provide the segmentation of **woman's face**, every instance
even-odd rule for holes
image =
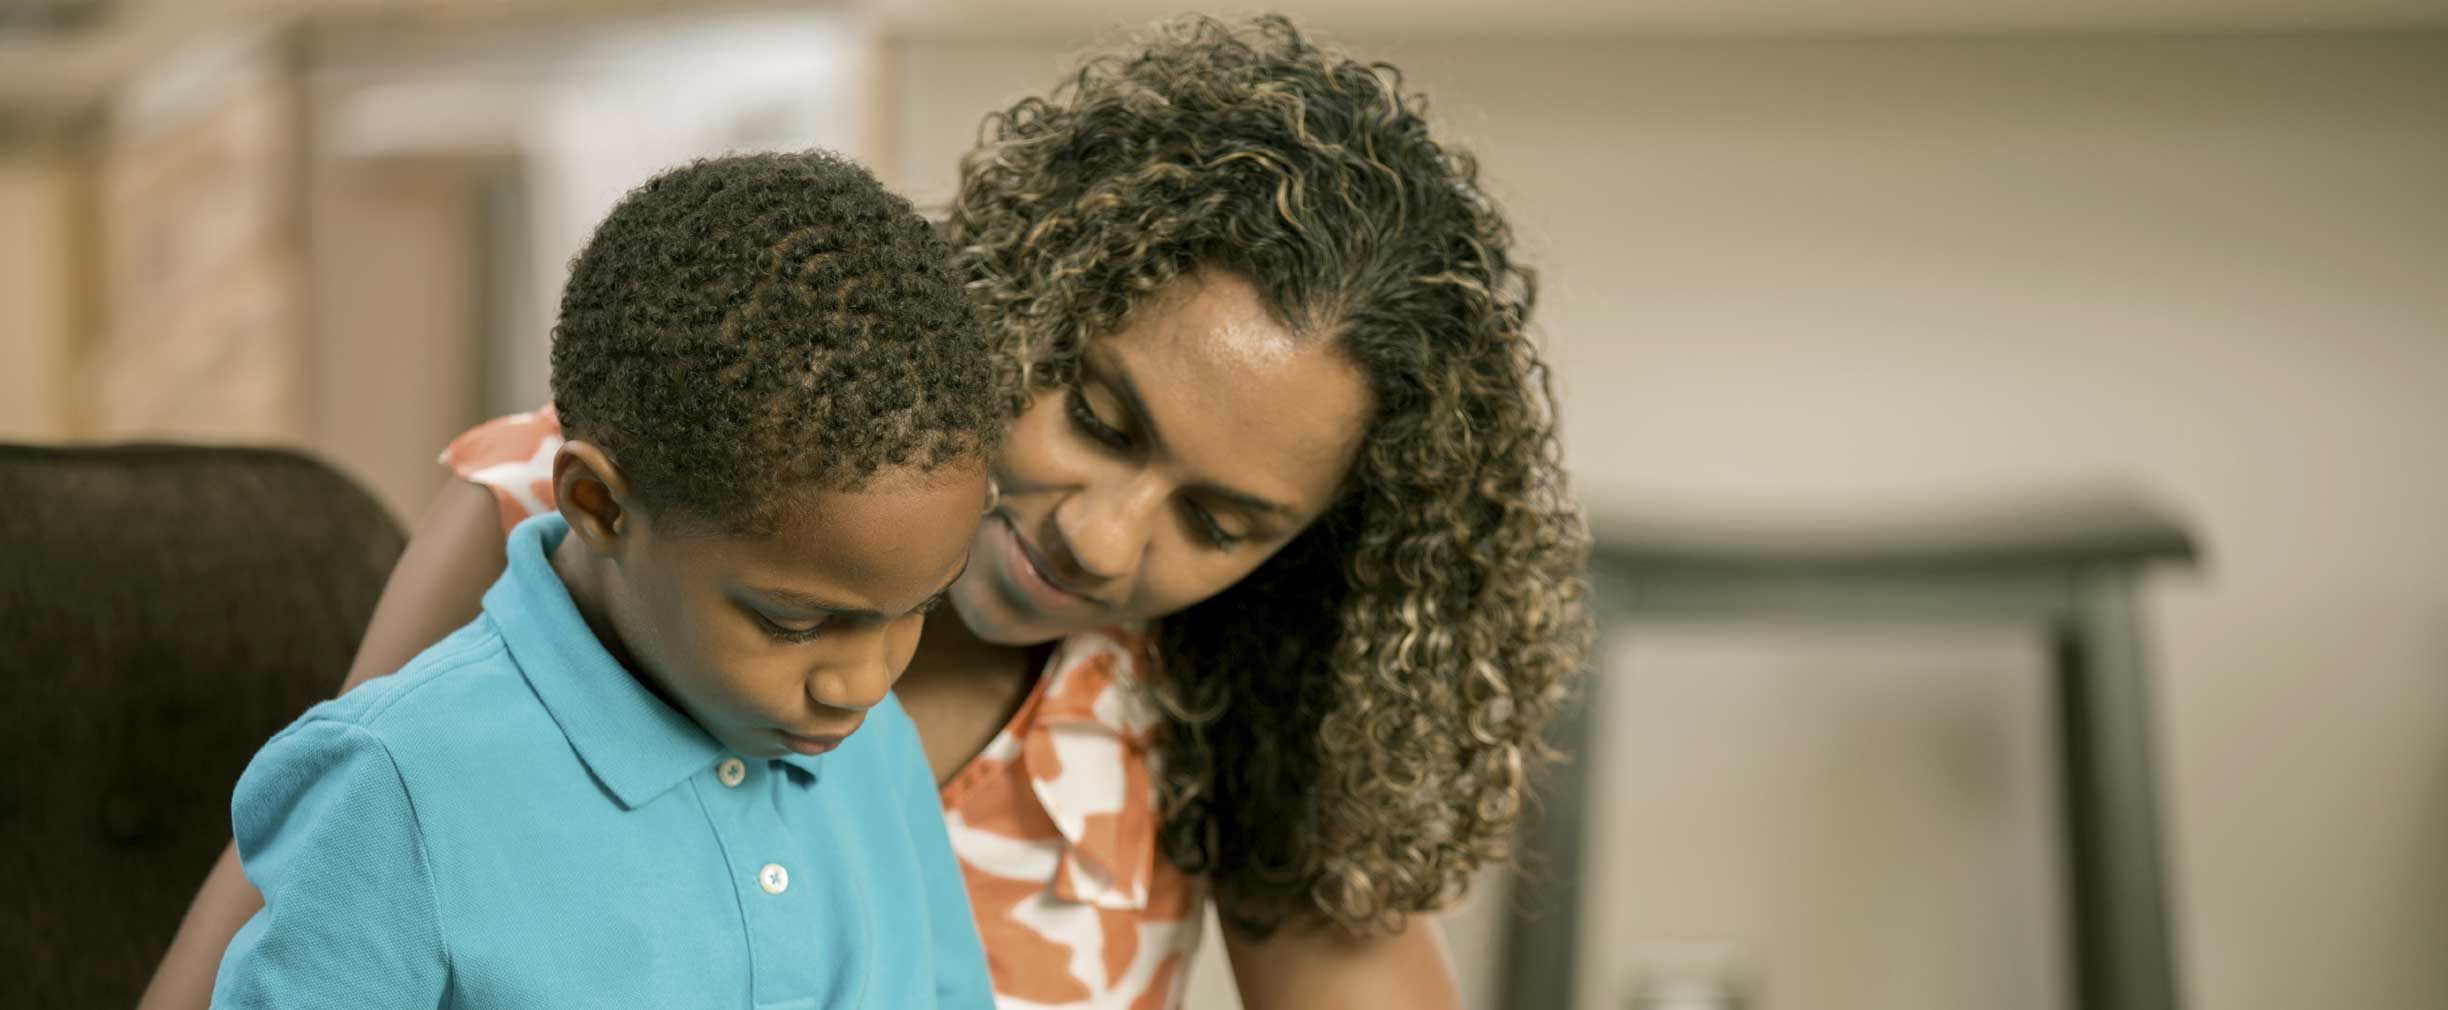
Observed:
[[[1171,614],[1227,588],[1259,565],[1325,511],[1351,464],[1373,407],[1363,374],[1323,340],[1299,341],[1268,313],[1254,287],[1236,275],[1211,271],[1184,278],[1151,298],[1122,330],[1087,345],[1076,387],[1041,391],[1012,427],[997,474],[1002,496],[971,542],[970,566],[950,595],[961,618],[982,639],[1006,645],[1034,644],[1084,630]]]

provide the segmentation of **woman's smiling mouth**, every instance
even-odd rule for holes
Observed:
[[[1039,611],[1054,611],[1107,607],[1105,601],[1074,588],[1060,577],[1019,530],[1009,514],[999,511],[993,516],[1001,523],[1006,541],[1002,568],[1009,582]]]

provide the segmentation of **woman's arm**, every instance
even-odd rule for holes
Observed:
[[[343,685],[342,693],[369,679],[395,672],[428,648],[479,615],[483,595],[506,569],[506,543],[499,509],[490,491],[455,479],[443,488],[413,531],[404,552],[386,584]]]
[[[1244,1010],[1307,1010],[1311,1008],[1400,1007],[1421,1010],[1461,1010],[1462,1000],[1441,937],[1432,917],[1411,916],[1396,934],[1358,939],[1331,927],[1301,929],[1287,926],[1263,941],[1250,938],[1227,925],[1222,929],[1229,961]]]
[[[373,677],[396,671],[420,652],[476,617],[482,595],[507,565],[499,508],[487,490],[455,480],[443,489],[419,521],[378,602],[368,628],[342,686],[343,691]],[[204,1010],[209,1004],[217,969],[230,939],[262,905],[262,900],[244,876],[234,846],[227,848],[211,870],[140,1001],[138,1010]]]

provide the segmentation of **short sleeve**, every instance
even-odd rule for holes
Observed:
[[[505,532],[527,518],[556,508],[552,487],[552,465],[555,454],[565,438],[555,407],[548,405],[537,410],[494,418],[462,433],[442,452],[438,460],[460,479],[486,489],[496,500]]]
[[[234,937],[219,966],[213,1008],[325,1007],[436,1007],[446,993],[448,960],[433,886],[411,800],[388,751],[372,733],[354,724],[309,718],[278,735],[252,760],[233,797],[233,829],[246,876],[262,894],[266,904]]]
[[[896,792],[905,809],[911,838],[926,886],[923,898],[932,935],[932,964],[935,975],[935,1006],[944,1010],[992,1010],[995,1002],[983,946],[958,860],[952,849],[936,782],[913,724],[902,713],[896,746],[902,751],[891,758],[903,774]]]

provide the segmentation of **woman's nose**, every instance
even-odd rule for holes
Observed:
[[[1141,475],[1107,484],[1087,486],[1058,504],[1054,512],[1055,526],[1080,574],[1102,582],[1131,573],[1152,537],[1166,493],[1162,483],[1153,477]]]

